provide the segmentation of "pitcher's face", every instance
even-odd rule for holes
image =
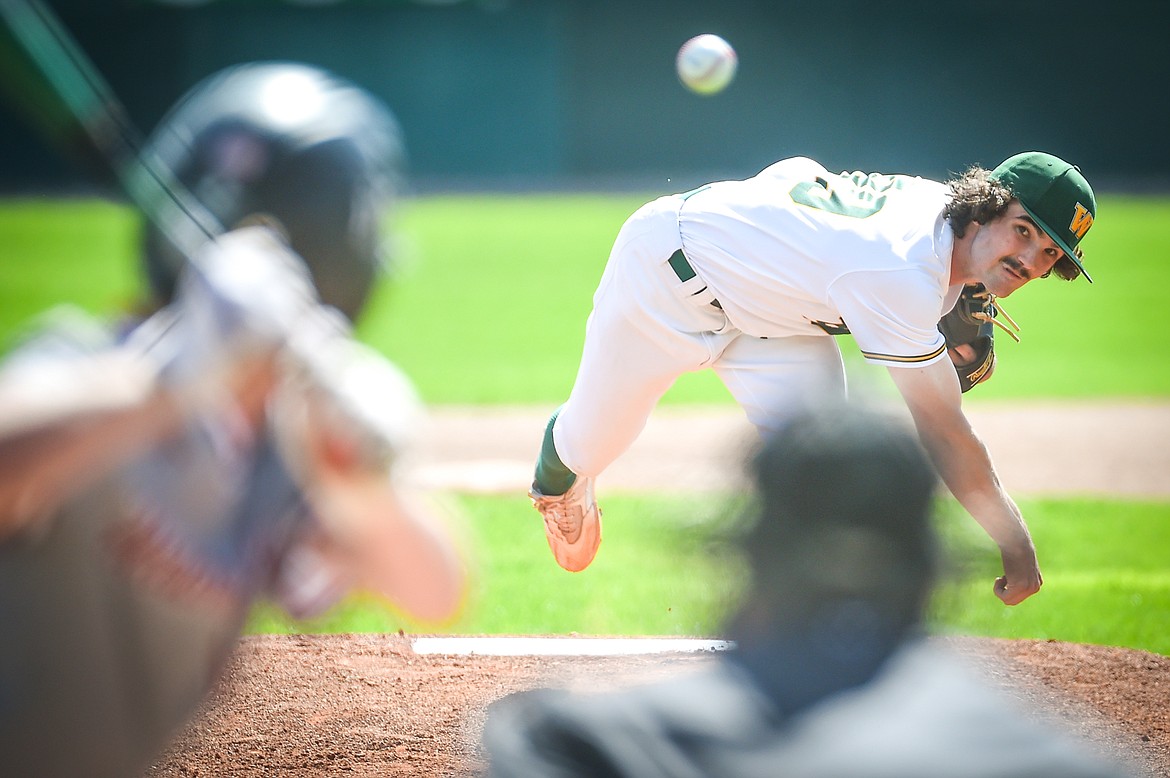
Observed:
[[[1063,251],[1033,220],[1018,201],[1013,201],[1002,215],[985,224],[971,225],[977,228],[970,245],[970,262],[971,276],[978,279],[996,297],[1006,297],[1029,281],[1047,274],[1063,255]]]

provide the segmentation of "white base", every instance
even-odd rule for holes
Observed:
[[[683,638],[575,638],[545,637],[418,637],[411,642],[415,654],[515,656],[614,656],[679,652],[718,651],[733,647],[730,641]]]

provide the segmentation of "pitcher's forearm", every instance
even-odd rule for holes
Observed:
[[[1010,549],[1032,544],[1030,536],[1022,515],[1015,503],[1002,486],[988,452],[982,441],[964,420],[964,424],[945,430],[933,425],[919,425],[919,435],[943,481],[956,499],[1001,549]]]

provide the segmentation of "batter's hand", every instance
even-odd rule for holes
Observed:
[[[329,309],[319,308],[307,317],[301,332],[294,336],[285,357],[285,374],[275,411],[278,439],[286,439],[285,452],[308,479],[321,467],[334,471],[355,471],[385,475],[399,454],[409,449],[423,417],[423,406],[410,380],[393,364],[375,350],[351,338],[343,320]]]
[[[1007,605],[1016,605],[1039,591],[1043,582],[1033,546],[1029,544],[1027,548],[1015,550],[1000,549],[1004,568],[1004,575],[997,578],[994,585],[994,593]]]
[[[294,340],[283,381],[271,408],[271,421],[282,453],[302,487],[322,533],[323,547],[331,557],[341,560],[357,585],[380,593],[417,618],[435,623],[451,618],[462,604],[466,584],[462,556],[443,520],[426,506],[394,473],[400,457],[409,452],[424,410],[409,380],[394,365],[372,349],[323,326]]]
[[[308,271],[279,235],[264,227],[245,227],[223,235],[205,245],[181,277],[172,310],[176,323],[177,342],[161,373],[163,383],[180,390],[193,406],[215,405],[227,395],[227,385],[242,366],[252,361],[269,361],[286,346],[311,311],[320,308]]]

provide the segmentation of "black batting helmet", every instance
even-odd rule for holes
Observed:
[[[306,262],[322,301],[354,319],[362,309],[384,257],[380,225],[400,182],[404,153],[399,126],[387,107],[360,87],[318,68],[297,63],[265,62],[227,68],[194,86],[166,115],[149,139],[146,151],[167,167],[228,230],[249,221],[275,220],[287,236],[292,247]],[[175,246],[152,224],[145,233],[144,260],[150,286],[161,301],[170,301],[183,260]]]

